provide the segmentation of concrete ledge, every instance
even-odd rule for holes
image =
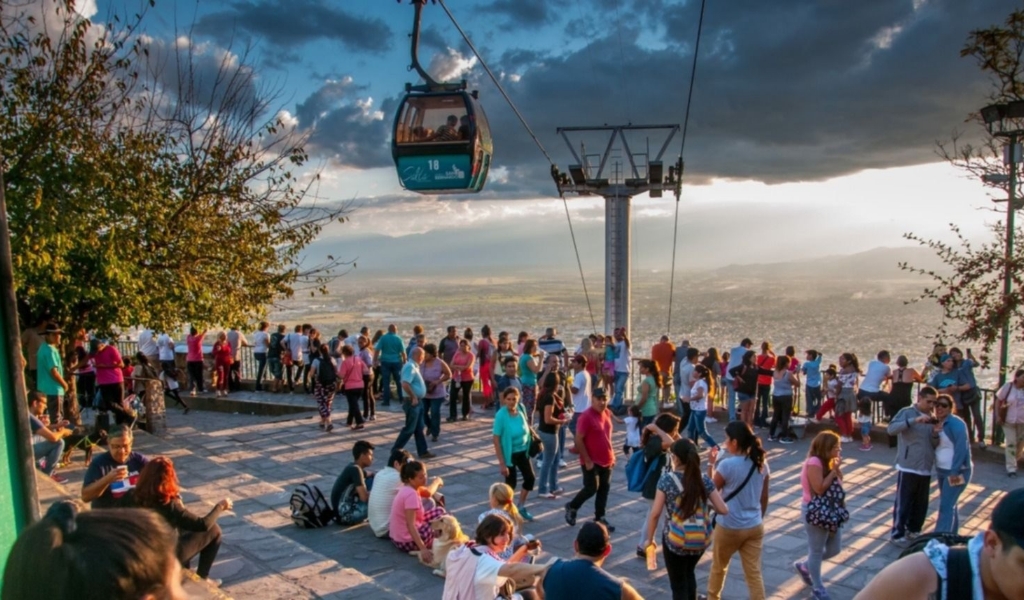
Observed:
[[[316,412],[316,405],[310,396],[310,406],[301,406],[231,397],[221,398],[205,395],[185,398],[191,409],[216,412],[250,414],[261,416],[280,416],[311,412]]]

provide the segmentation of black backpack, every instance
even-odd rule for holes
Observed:
[[[949,548],[947,555],[947,567],[946,590],[945,599],[970,600],[973,596],[973,574],[967,545],[973,538],[949,533],[933,533],[920,536],[900,554],[899,559],[923,550],[932,539],[937,540]],[[941,589],[941,578],[939,578],[939,586]]]
[[[290,500],[290,504],[292,512],[291,517],[294,524],[301,528],[323,528],[335,519],[335,513],[318,487],[304,483],[294,490]]]
[[[318,383],[325,388],[330,388],[336,385],[338,377],[332,360],[328,357],[323,357],[321,356],[319,360],[317,375]]]

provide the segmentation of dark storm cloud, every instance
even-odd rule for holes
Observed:
[[[560,17],[561,9],[567,5],[567,0],[493,0],[483,7],[482,11],[488,13],[497,13],[506,17],[506,25],[517,27],[537,27],[549,24]]]
[[[196,25],[196,31],[225,43],[237,34],[246,33],[267,41],[274,46],[285,47],[296,47],[321,38],[340,42],[350,50],[379,53],[387,50],[391,47],[392,30],[383,20],[363,17],[348,11],[327,0],[268,0],[263,2],[255,1],[242,1],[230,2],[227,9],[203,15]]]
[[[327,159],[336,165],[359,168],[374,168],[391,164],[389,145],[391,118],[398,105],[394,98],[387,99],[378,106],[361,105],[357,94],[366,88],[353,82],[350,77],[326,82],[305,100],[296,106],[296,116],[299,122],[300,131],[309,133],[309,141],[306,148],[313,155]],[[383,115],[382,120],[375,112],[379,110]]]
[[[154,84],[152,88],[159,98],[155,103],[161,113],[168,117],[175,111],[195,117],[205,112],[248,121],[254,115],[262,117],[275,93],[271,87],[259,85],[248,54],[243,49],[239,54],[227,49],[146,38],[143,42],[142,62],[146,75]]]
[[[717,177],[748,178],[771,182],[825,179],[870,168],[882,168],[936,161],[935,141],[962,127],[966,116],[986,102],[989,82],[971,61],[958,55],[970,30],[1001,23],[1010,9],[1002,0],[961,0],[828,2],[737,0],[727,6],[710,4],[706,14],[686,152],[688,181]],[[522,60],[531,50],[509,50],[492,67],[521,74],[520,82],[504,84],[522,113],[563,170],[571,159],[555,132],[556,127],[623,123],[682,123],[700,2],[666,5],[639,0],[631,6],[633,16],[645,23],[663,23],[656,33],[636,33],[634,27],[589,29],[593,13],[575,27],[580,31],[603,31],[606,38],[589,37],[589,45],[570,54]],[[512,171],[511,184],[488,186],[493,191],[518,188],[522,195],[552,189],[546,161],[493,87],[483,81],[481,91],[495,138],[495,165]],[[678,154],[678,136],[670,158]]]
[[[447,50],[449,46],[448,42],[445,37],[436,26],[432,25],[421,30],[420,41],[421,47],[441,51]]]

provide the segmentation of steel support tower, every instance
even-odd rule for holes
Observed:
[[[553,167],[552,173],[561,195],[570,193],[582,196],[598,195],[605,199],[605,333],[622,326],[631,331],[631,202],[633,196],[649,192],[652,198],[662,197],[664,189],[672,190],[678,202],[681,191],[682,164],[681,159],[664,172],[663,157],[672,139],[680,129],[679,125],[629,125],[620,126],[576,127],[557,128],[557,132],[565,141],[574,160],[568,167],[568,175]],[[626,136],[627,131],[643,131],[666,137],[658,152],[652,157],[648,146],[643,152],[633,153]],[[608,134],[608,140],[602,155],[588,155],[582,142],[578,153],[569,135]],[[621,160],[609,161],[611,155],[621,151]],[[591,157],[600,159],[596,165],[591,162]]]

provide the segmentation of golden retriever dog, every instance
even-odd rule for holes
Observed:
[[[450,551],[465,544],[470,540],[462,531],[458,521],[453,515],[444,515],[430,523],[434,536],[432,551],[433,559],[430,563],[424,562],[418,552],[413,552],[422,562],[433,569],[433,574],[445,578],[445,562]]]

